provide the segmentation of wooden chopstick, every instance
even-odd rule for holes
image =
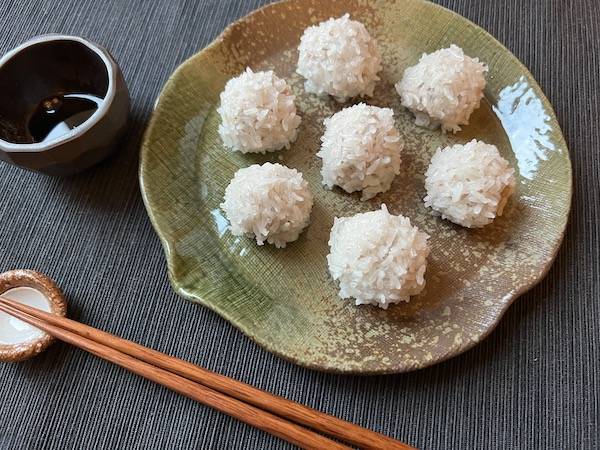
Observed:
[[[350,448],[291,422],[209,388],[168,371],[136,359],[119,351],[43,321],[8,305],[3,297],[0,306],[0,310],[16,317],[38,328],[63,341],[76,346],[145,378],[162,385],[192,399],[232,416],[250,425],[274,435],[305,449],[329,448],[342,450],[346,450]]]
[[[24,316],[19,318],[35,326],[49,324],[54,330],[43,330],[61,339],[80,347],[78,338],[107,347],[136,361],[175,375],[203,385],[215,394],[220,393],[256,407],[262,412],[268,411],[276,415],[309,427],[365,449],[414,449],[412,447],[380,434],[283,398],[265,392],[246,384],[215,373],[189,363],[69,319],[54,315],[5,298],[0,298],[0,308],[10,314],[19,313]],[[67,340],[51,331],[61,331],[71,333]],[[328,448],[341,448],[330,446],[339,444],[329,441]],[[105,356],[84,348],[101,357]],[[269,432],[270,430],[251,424]],[[31,323],[37,318],[38,324]],[[133,371],[141,376],[145,374]],[[173,389],[185,395],[189,394]],[[310,431],[300,428],[305,433]],[[116,362],[123,367],[131,368]],[[312,433],[321,438],[320,434]],[[293,443],[302,446],[300,442]],[[241,420],[245,419],[233,415]],[[10,312],[5,309],[10,308]]]

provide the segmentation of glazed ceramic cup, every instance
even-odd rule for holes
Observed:
[[[129,94],[122,74],[117,64],[107,50],[80,37],[53,34],[35,37],[6,54],[0,61],[0,159],[27,169],[53,175],[69,175],[83,170],[97,163],[114,151],[126,128],[130,105]],[[71,130],[52,139],[36,142],[29,129],[29,123],[34,113],[44,99],[70,93],[85,93],[101,99],[97,108],[89,118]]]

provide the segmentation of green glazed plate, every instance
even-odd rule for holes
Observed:
[[[164,246],[171,283],[179,295],[213,309],[264,348],[297,364],[325,371],[368,374],[405,372],[427,366],[464,352],[489,334],[510,304],[545,275],[560,245],[569,213],[571,196],[571,168],[568,150],[551,106],[531,74],[510,52],[484,30],[449,10],[420,0],[337,1],[295,0],[269,5],[232,24],[214,42],[181,65],[165,85],[145,135],[141,152],[141,187],[149,216]],[[363,23],[378,42],[384,59],[384,69],[371,104],[394,108],[397,125],[405,141],[402,167],[390,190],[366,203],[339,190],[327,191],[321,186],[320,163],[316,157],[324,119],[345,106],[303,92],[303,81],[295,72],[299,39],[306,26],[347,13]],[[326,265],[329,232],[335,216],[344,216],[379,208],[384,201],[392,213],[405,215],[431,236],[426,290],[409,303],[392,306],[388,311],[339,299]],[[496,145],[518,172],[518,188],[502,217],[483,229],[467,230],[432,216],[424,206],[424,173],[431,156],[438,146],[469,141],[475,137]],[[297,241],[280,250],[268,245],[259,248],[252,239],[232,236],[219,206],[225,189],[237,169],[268,161],[278,162],[302,171],[316,197],[310,225]],[[415,64],[423,52],[431,52],[454,43],[490,66],[484,100],[463,131],[451,136],[414,126],[412,115],[401,107],[393,86],[406,67]],[[240,73],[247,66],[257,70],[273,69],[293,86],[302,120],[299,137],[289,150],[265,155],[245,155],[225,150],[217,132],[219,95],[228,79]]]

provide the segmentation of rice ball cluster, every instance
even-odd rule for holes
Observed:
[[[299,171],[278,164],[266,163],[262,165],[255,164],[237,171],[225,191],[224,202],[220,205],[230,223],[230,229],[233,235],[239,236],[246,235],[255,238],[258,245],[263,245],[265,241],[279,248],[285,247],[287,243],[296,240],[304,228],[308,225],[313,202],[313,197],[306,182]]]
[[[401,302],[409,302],[410,296],[418,294],[424,289],[425,281],[426,260],[430,252],[427,242],[429,236],[411,224],[410,219],[400,215],[396,216],[389,213],[384,203],[380,210],[357,214],[351,217],[335,219],[329,240],[330,252],[327,258],[330,273],[333,279],[339,281],[339,296],[344,299],[354,298],[356,304],[373,304],[385,309],[391,304]]]
[[[495,217],[502,215],[505,205],[515,189],[514,169],[510,165],[499,153],[496,147],[481,141],[474,140],[464,145],[459,144],[436,151],[426,172],[425,186],[427,194],[424,200],[425,205],[443,218],[465,227],[474,228],[482,227],[492,222]]]
[[[317,155],[322,158],[323,164],[321,172],[324,185],[331,189],[335,184],[348,192],[362,191],[362,200],[366,200],[389,189],[393,179],[400,171],[402,145],[399,133],[394,124],[393,111],[389,108],[381,108],[360,103],[351,107],[345,108],[324,121],[325,131],[321,139],[322,143],[321,148]]]
[[[466,56],[461,48],[452,44],[449,48],[439,50],[429,54],[423,54],[419,61],[416,65],[406,69],[402,78],[395,86],[398,93],[401,97],[401,103],[415,115],[417,125],[434,128],[440,125],[443,131],[457,132],[461,129],[461,125],[467,125],[472,112],[479,107],[486,83],[485,76],[489,68],[477,59]]]
[[[429,253],[428,235],[412,225],[409,218],[391,214],[383,203],[380,209],[335,219],[330,233],[327,260],[330,275],[339,285],[339,298],[353,299],[356,305],[371,304],[387,310],[390,304],[405,302],[423,291]],[[325,129],[317,155],[322,161],[322,184],[331,190],[336,185],[348,193],[361,191],[361,200],[367,200],[390,189],[393,179],[400,171],[403,142],[396,127],[392,109],[359,103],[343,109],[323,121]],[[483,227],[501,215],[516,186],[514,170],[493,145],[473,140],[466,144],[438,148],[425,174],[425,205],[443,218],[468,228]],[[280,164],[267,162],[239,169],[227,187],[221,205],[233,235],[253,237],[258,245],[272,244],[280,248],[297,239],[310,222],[313,196],[301,173]],[[346,15],[306,28],[300,40],[296,72],[304,78],[305,91],[321,95],[330,95],[340,103],[356,97],[372,96],[383,65],[378,46],[363,24]],[[290,86],[272,71],[254,72],[249,68],[228,82],[221,94],[219,133],[226,147],[244,153],[265,153],[287,147],[296,140],[301,119],[298,115]],[[447,48],[423,55],[417,64],[405,70],[402,78],[395,86],[403,106],[414,113],[416,125],[434,128],[440,126],[443,132],[458,132],[483,99],[488,67],[477,59],[469,57],[456,44]]]
[[[375,84],[379,79],[377,73],[382,69],[381,58],[376,41],[371,37],[363,24],[349,19],[349,13],[341,17],[336,19],[331,18],[317,25],[307,28],[302,35],[299,47],[299,56],[297,68],[297,72],[305,78],[305,91],[321,95],[328,94],[334,97],[338,102],[343,102],[350,98],[361,96],[372,96]]]
[[[221,117],[221,123],[218,129],[224,144],[232,150],[244,153],[262,153],[278,150],[289,145],[296,140],[301,118],[297,115],[294,96],[285,80],[276,76],[273,71],[254,72],[248,67],[245,72],[236,77],[229,80],[220,96],[221,103],[217,110]]]

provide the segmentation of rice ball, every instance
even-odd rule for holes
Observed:
[[[299,125],[302,119],[296,114],[295,97],[285,80],[276,76],[273,71],[254,72],[248,67],[245,72],[227,82],[223,91],[220,95],[221,104],[217,110],[221,118],[221,123],[218,129],[220,135],[226,147],[244,153],[263,153],[278,150],[284,147],[289,148],[290,143],[296,141]]]
[[[443,218],[465,227],[474,228],[482,227],[492,222],[494,218],[501,215],[509,198],[515,190],[514,170],[505,159],[501,157],[496,146],[473,140],[465,145],[459,144],[436,151],[426,172],[425,186],[427,194],[424,200],[425,205]]]
[[[329,240],[330,252],[327,258],[330,273],[333,279],[339,281],[339,296],[344,299],[354,298],[356,304],[373,304],[385,309],[391,304],[410,301],[410,296],[418,294],[424,289],[425,281],[426,260],[430,252],[427,242],[429,236],[411,224],[409,219],[400,215],[396,216],[389,213],[384,203],[379,210],[354,215],[350,217],[335,219]]]
[[[393,111],[389,108],[381,108],[362,103],[343,109],[324,121],[325,131],[321,139],[322,143],[321,148],[317,155],[322,158],[323,164],[321,172],[324,185],[331,189],[335,184],[348,192],[362,191],[362,200],[366,200],[389,189],[393,179],[400,171],[402,145],[399,133],[394,125]]]
[[[263,245],[265,241],[279,248],[285,247],[286,243],[294,241],[308,224],[313,203],[313,198],[307,183],[298,171],[279,164],[267,163],[261,165],[255,164],[237,171],[225,192],[224,201],[220,206],[230,223],[230,229],[233,235],[240,236],[244,235],[255,238],[258,245]]]
[[[477,59],[466,56],[461,48],[452,44],[449,48],[436,51],[430,54],[423,54],[419,61],[416,65],[406,69],[402,78],[395,86],[398,93],[401,97],[401,104],[414,113],[417,125],[427,127],[434,128],[441,125],[442,130],[455,132],[460,131],[462,125],[467,125],[472,112],[479,107],[486,83],[485,77],[488,67]]]
[[[334,97],[338,102],[343,102],[350,98],[361,96],[372,96],[375,82],[379,80],[377,74],[382,68],[380,55],[376,41],[371,37],[363,24],[349,19],[349,13],[337,19],[332,18],[317,25],[307,28],[302,35],[299,47],[299,55],[297,73],[305,78],[305,91],[320,95],[328,94]]]

